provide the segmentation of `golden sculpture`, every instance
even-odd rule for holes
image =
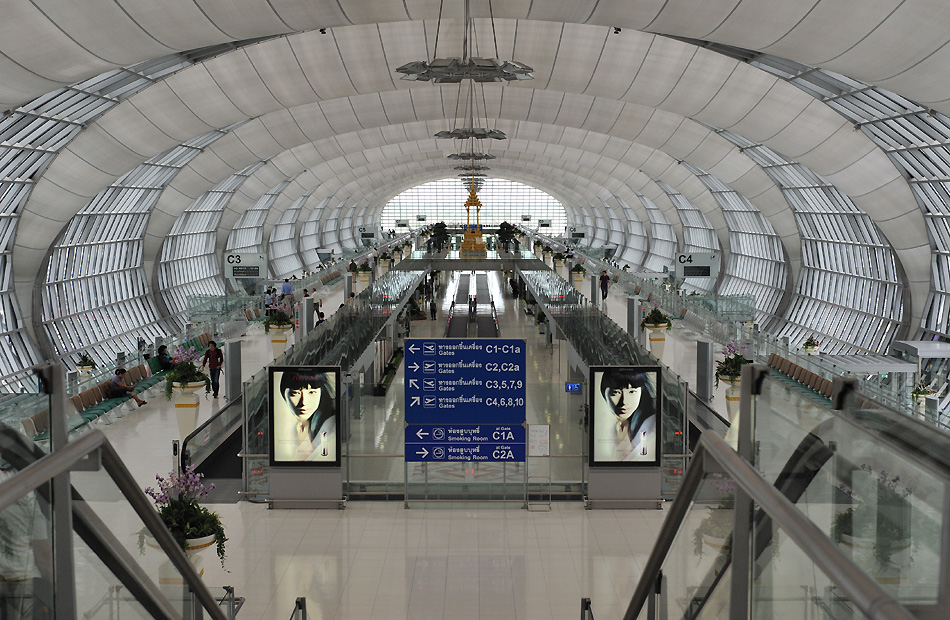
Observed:
[[[471,185],[469,197],[465,203],[466,215],[466,227],[464,233],[464,237],[460,249],[460,258],[487,258],[487,253],[485,244],[482,240],[482,234],[480,224],[480,210],[482,205],[477,196],[474,177],[471,179]],[[470,211],[473,206],[476,210],[475,225],[471,225],[471,216]]]

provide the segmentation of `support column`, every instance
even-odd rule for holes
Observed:
[[[636,342],[641,343],[642,337],[640,323],[640,316],[641,298],[636,295],[627,298],[627,330]]]
[[[226,342],[224,348],[224,357],[225,359],[223,371],[225,383],[224,387],[225,397],[229,402],[235,400],[242,395],[242,383],[241,368],[242,364],[241,355],[241,341],[238,339]]]
[[[303,336],[309,333],[314,327],[314,314],[315,306],[313,297],[306,297],[302,299],[301,308],[301,315],[302,313],[300,324]]]
[[[713,350],[714,346],[713,342],[706,340],[697,340],[697,354],[696,383],[695,387],[698,398],[706,402],[710,402],[713,398],[714,360]]]

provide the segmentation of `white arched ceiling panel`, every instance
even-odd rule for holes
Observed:
[[[741,37],[755,44],[749,49],[764,49],[782,39],[794,25],[809,17],[818,2],[740,2],[722,23],[704,38],[708,40],[718,40],[722,38],[729,40]],[[762,25],[753,32],[739,31],[740,28],[746,30],[750,22]]]
[[[325,27],[332,33],[346,24],[429,19],[435,21],[440,6],[433,2],[400,3],[347,0],[332,2],[246,0],[238,11],[213,4],[201,11],[190,0],[171,0],[159,6],[140,0],[124,0],[121,7],[109,2],[83,3],[83,18],[76,18],[66,5],[54,3],[42,12],[13,1],[5,9],[5,22],[16,25],[7,32],[0,47],[0,57],[14,59],[5,66],[0,100],[13,104],[39,95],[60,84],[71,83],[119,65],[126,65],[164,53],[169,49],[187,50],[236,40]],[[801,10],[782,2],[715,0],[685,7],[679,4],[647,0],[631,4],[628,0],[600,0],[584,18],[590,7],[576,3],[549,3],[530,12],[550,16],[550,22],[575,21],[625,28],[621,36],[638,27],[683,37],[706,37],[722,43],[749,49],[775,36],[776,42],[765,51],[828,68],[869,82],[877,78],[896,82],[881,84],[920,101],[946,102],[950,96],[942,12],[945,6],[928,2],[904,2],[896,10],[892,2],[817,1],[799,23],[789,17]],[[505,2],[493,7],[498,20],[524,19],[526,2]],[[476,17],[486,18],[487,7],[477,2],[472,8]],[[35,41],[43,33],[45,54],[39,55]],[[445,15],[458,14],[461,9],[450,2]],[[755,17],[764,12],[770,17],[765,20]]]
[[[328,153],[325,145],[337,146],[341,141],[346,140],[365,145],[372,139],[378,139],[379,135],[374,132],[361,131],[359,139],[355,139],[349,136],[337,136],[320,142],[320,153],[326,158],[332,158],[332,156],[340,156],[341,152],[337,150]],[[514,138],[508,142],[513,142],[517,139],[527,130],[531,130],[529,136],[531,140],[537,140],[542,134],[546,136],[550,135],[550,128],[539,125],[533,127],[529,124],[519,123],[517,127],[517,134],[512,134]],[[534,145],[538,153],[546,153],[548,147],[539,143]],[[420,135],[431,136],[431,132],[423,127],[421,130],[412,130]],[[228,136],[222,139],[224,144],[224,149],[230,150],[230,145],[229,141],[233,138]],[[646,156],[652,153],[652,149],[647,148],[642,150]],[[201,159],[205,156],[200,156],[194,165],[200,166]],[[733,147],[722,145],[720,150]],[[604,142],[595,136],[593,139],[599,142]],[[628,154],[632,152],[628,147],[625,152]],[[308,149],[312,147],[304,145],[303,149]],[[612,139],[615,144],[619,141],[616,139]],[[305,131],[306,134],[313,134],[309,131]],[[238,132],[242,131],[245,128],[240,128]],[[279,155],[276,161],[280,162]],[[238,165],[236,161],[231,164]],[[686,148],[692,148],[690,144]],[[710,172],[715,173],[714,169]],[[641,162],[639,162],[633,165],[637,165]],[[668,140],[667,144],[671,144]]]
[[[701,58],[706,63],[710,54],[682,43],[659,39],[652,42],[652,51],[635,81],[632,98],[638,101],[662,100],[662,104],[672,110],[694,109],[703,97],[711,98],[714,94],[707,94],[708,86],[681,97],[675,94],[675,86],[679,81],[678,76],[673,82],[652,80],[660,65],[672,67],[674,75],[686,75],[694,59]],[[241,120],[240,115],[254,114],[272,107],[278,107],[282,104],[271,92],[253,64],[249,61],[247,52],[241,51],[220,57],[220,62],[211,61],[207,63],[206,77],[198,81],[204,88],[218,88],[228,92],[228,99],[234,102],[233,109],[239,111],[235,120]],[[78,143],[72,147],[78,155],[82,151],[82,165],[69,166],[68,157],[60,157],[54,164],[53,168],[61,167],[64,171],[63,180],[72,177],[95,178],[98,170],[109,170],[109,165],[97,166],[96,155],[102,152],[102,143],[90,138],[85,145]],[[568,97],[561,94],[561,103],[556,106],[550,105],[551,110],[545,109],[546,102],[553,104],[556,100],[546,97],[537,98],[542,115],[555,114],[555,122],[566,123],[565,116],[576,117],[582,107],[572,108],[573,101],[566,107],[562,104]],[[334,131],[355,129],[363,126],[350,105],[350,110],[343,109],[340,115],[332,113],[333,120],[326,123]],[[190,116],[196,119],[203,119],[220,113],[220,108],[206,107],[204,101],[194,102],[189,91],[188,106],[196,107],[196,112]],[[775,130],[773,119],[764,114],[761,118],[749,118],[744,121],[762,135],[769,135],[768,130]],[[292,37],[295,43],[298,39],[303,43],[312,43],[311,39],[358,36],[357,29],[348,33],[341,29],[330,34],[333,36],[312,35],[308,37]],[[734,61],[718,59],[725,66],[734,67],[737,72],[743,72],[762,80],[762,72],[736,65]],[[163,120],[160,125],[165,133],[173,129],[181,131],[182,124],[169,118],[167,122]],[[510,89],[513,93],[519,90],[530,91],[537,95],[537,84],[526,84]],[[519,38],[519,50],[521,41],[520,34],[539,28],[534,24],[518,24]],[[793,124],[798,124],[800,130],[805,131],[809,118],[802,116],[796,116]],[[107,132],[110,137],[116,137],[126,133],[134,133],[133,129],[118,127],[116,132]],[[262,159],[270,146],[264,145],[260,151],[247,148],[248,152]],[[334,54],[340,59],[339,48],[335,46],[326,53],[326,57],[332,59]],[[390,70],[384,67],[389,89],[394,88]],[[555,50],[562,41],[545,42],[546,49]],[[556,77],[556,64],[553,56],[547,70]],[[603,37],[604,29],[594,28],[589,36]],[[563,128],[554,128],[559,138],[567,133]],[[229,155],[226,161],[233,162],[242,158]],[[257,47],[262,48],[279,42],[275,41],[261,44]],[[601,183],[603,172],[599,172],[593,176]],[[625,39],[627,34],[636,35],[636,33],[624,33],[616,38]],[[109,158],[104,158],[103,164],[110,164]],[[189,86],[183,78],[181,87]],[[348,119],[354,120],[352,125],[345,124]],[[432,87],[424,84],[419,90]],[[190,74],[188,69],[178,75]],[[854,149],[848,148],[848,153],[855,153]],[[811,143],[820,142],[817,136]],[[67,182],[62,186],[75,187]],[[350,86],[349,93],[357,90]],[[226,80],[218,79],[222,75],[226,76]],[[174,81],[179,76],[175,76],[168,81]],[[834,163],[841,162],[840,158],[836,158]],[[525,47],[527,51],[532,52],[531,47]],[[235,92],[239,88],[244,90],[239,93]],[[363,35],[368,27],[363,27]],[[75,199],[64,195],[63,198]],[[238,55],[242,58],[230,58]],[[255,53],[262,51],[255,48]],[[767,75],[765,80],[772,80]],[[197,113],[200,105],[201,114]],[[602,61],[609,62],[609,58]],[[758,137],[753,133],[751,137]]]

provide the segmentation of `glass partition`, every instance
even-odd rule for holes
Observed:
[[[886,409],[860,396],[851,394],[843,411],[835,412],[799,396],[784,382],[770,375],[763,381],[761,394],[754,398],[754,423],[755,467],[838,545],[839,549],[876,580],[895,599],[907,605],[933,605],[937,600],[942,563],[942,538],[950,478],[950,437],[921,422]]]
[[[728,617],[729,588],[730,584],[734,513],[735,483],[724,474],[705,474],[693,498],[693,503],[667,554],[662,567],[663,575],[658,604],[668,612],[668,617],[697,618],[719,618]]]
[[[96,550],[100,544],[108,545],[131,566],[146,587],[161,595],[168,608],[185,618],[189,616],[193,602],[183,576],[172,564],[108,473],[101,469],[97,471],[74,471],[70,475],[74,490],[72,508],[77,525],[74,537],[73,553],[76,566],[77,617],[110,618],[110,609],[120,617],[143,618],[151,617],[140,603],[126,590],[124,582],[99,556]],[[225,576],[212,547],[186,554],[199,574],[207,572],[205,582],[211,584]]]
[[[406,302],[410,293],[416,289],[425,274],[421,271],[391,271],[366,288],[319,327],[301,338],[274,360],[273,364],[279,366],[320,365],[339,365],[345,374],[371,346],[379,334]],[[245,399],[244,423],[245,443],[244,458],[246,494],[249,499],[264,499],[268,493],[269,451],[267,372],[259,372],[244,385]],[[376,447],[373,457],[360,451],[364,449],[360,444],[355,447],[357,456],[352,464],[344,441],[344,468],[358,476],[370,470],[388,466],[397,459],[395,455],[388,457]],[[345,379],[344,424],[354,424],[364,390],[373,390],[373,385],[364,385],[357,375]],[[377,487],[387,488],[388,480],[373,480]],[[379,458],[380,462],[374,468],[367,465],[368,460]],[[365,488],[368,480],[356,482],[358,488]]]
[[[671,498],[678,488],[688,460],[688,446],[686,442],[686,424],[688,387],[683,379],[661,364],[622,328],[599,310],[570,283],[551,271],[532,271],[522,270],[521,274],[527,284],[530,293],[550,316],[551,320],[587,365],[661,365],[664,397],[661,410],[663,435],[663,457],[661,465],[663,472],[663,495]]]
[[[0,615],[5,618],[116,618],[191,617],[200,608],[212,618],[224,618],[210,593],[193,568],[202,562],[198,555],[189,563],[186,553],[182,553],[102,433],[89,433],[49,454],[10,429],[0,429],[0,486],[0,541],[2,545]],[[208,569],[218,569],[212,579],[224,576],[216,557]],[[150,540],[156,552],[146,551]]]
[[[765,619],[794,617],[813,618],[885,618],[908,620],[913,617],[941,617],[933,605],[940,597],[923,573],[929,571],[930,580],[938,578],[941,568],[926,560],[919,570],[909,569],[920,583],[880,572],[880,558],[866,561],[850,548],[837,546],[815,525],[827,520],[833,511],[815,501],[805,507],[797,506],[792,481],[809,470],[801,463],[772,486],[722,440],[708,433],[700,442],[681,494],[674,501],[627,610],[627,617],[656,618],[707,618],[744,617]],[[889,548],[891,564],[900,565],[913,553],[914,543],[907,541]],[[888,499],[876,507],[878,529],[902,509]],[[867,554],[882,556],[881,536],[875,546],[867,548]],[[911,524],[917,523],[911,515],[905,515]],[[907,609],[915,609],[920,615],[911,615]],[[939,538],[932,548],[940,548]]]

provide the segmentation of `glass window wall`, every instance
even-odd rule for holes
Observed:
[[[487,178],[478,192],[479,199],[483,206],[480,213],[481,225],[488,227],[497,227],[503,220],[516,225],[522,221],[522,215],[532,215],[531,225],[536,227],[539,220],[550,220],[551,226],[542,231],[545,235],[558,237],[564,234],[567,224],[566,210],[558,200],[542,191],[530,186],[504,179]],[[466,214],[464,206],[469,194],[469,188],[457,179],[443,179],[424,184],[405,191],[391,199],[382,211],[381,224],[384,230],[397,229],[396,220],[408,220],[413,227],[417,226],[417,216],[425,216],[427,224],[443,221],[450,226],[460,226],[466,223]]]

